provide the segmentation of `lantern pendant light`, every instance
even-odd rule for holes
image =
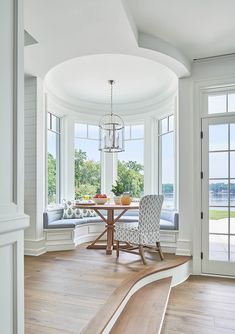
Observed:
[[[99,150],[104,152],[113,153],[120,152],[124,151],[124,122],[121,117],[116,114],[113,113],[113,90],[114,80],[109,80],[109,82],[111,90],[111,97],[110,114],[107,114],[101,118],[99,125]]]

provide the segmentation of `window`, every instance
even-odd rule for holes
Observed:
[[[99,127],[95,125],[75,123],[75,198],[80,198],[86,196],[86,195],[93,196],[101,191],[101,169],[100,162],[99,139]]]
[[[142,196],[144,191],[144,125],[140,124],[141,125],[129,125],[125,126],[125,151],[118,154],[118,180],[122,182],[125,187],[125,191],[130,193],[133,197],[138,198]]]
[[[174,143],[174,115],[169,116],[164,118],[160,120],[158,125],[159,131],[158,130],[159,142],[159,193],[162,193],[164,196],[164,200],[163,207],[166,209],[173,209],[175,206],[175,166]]]
[[[235,112],[235,92],[233,91],[228,91],[230,92],[225,92],[210,94],[208,96],[208,114],[216,114],[230,112]]]
[[[48,177],[47,182],[48,204],[55,204],[60,202],[60,145],[61,125],[60,118],[48,112],[48,116],[47,147],[47,173]]]

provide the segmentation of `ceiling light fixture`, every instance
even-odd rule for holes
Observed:
[[[111,105],[110,114],[107,114],[101,118],[99,125],[100,131],[100,143],[99,150],[105,152],[111,153],[115,153],[124,151],[124,122],[122,118],[116,114],[113,113],[113,90],[114,80],[109,80],[109,82],[111,89]]]

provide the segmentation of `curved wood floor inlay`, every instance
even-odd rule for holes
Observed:
[[[103,250],[86,250],[86,244],[78,246],[75,250],[46,253],[38,257],[25,256],[25,334],[75,334],[83,332],[89,333],[90,326],[98,326],[93,334],[99,333],[98,328],[102,328],[110,318],[117,305],[121,303],[131,286],[144,275],[148,275],[154,270],[163,270],[168,267],[172,267],[189,260],[189,257],[177,256],[169,254],[165,254],[165,261],[161,262],[157,253],[146,252],[147,266],[143,265],[139,257],[131,254],[121,253],[119,259],[116,261],[115,253],[111,256],[107,256]],[[98,318],[104,314],[105,308],[109,310],[109,314],[107,313],[102,324],[98,323]],[[112,308],[107,306],[111,300]],[[116,306],[114,302],[114,298],[116,301]]]

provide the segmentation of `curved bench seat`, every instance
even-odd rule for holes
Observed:
[[[94,223],[99,223],[103,221],[99,216],[91,217],[86,217],[75,219],[63,219],[63,208],[51,210],[44,212],[43,217],[44,229],[72,228],[74,228],[79,225]],[[178,230],[178,213],[174,211],[162,211],[161,215],[160,224],[160,230]],[[138,211],[133,211],[131,212],[126,212],[119,220],[119,222],[138,222]]]
[[[46,249],[48,251],[68,250],[73,249],[78,245],[85,242],[91,242],[100,235],[104,230],[105,224],[99,216],[91,217],[86,217],[75,219],[63,219],[63,208],[49,210],[43,213],[44,234]],[[164,251],[175,253],[178,233],[178,213],[174,212],[165,212],[163,211],[161,215],[160,226],[161,243]],[[125,223],[138,221],[138,211],[130,210],[130,212],[127,211],[116,224],[123,222]],[[107,212],[103,212],[104,217]]]

